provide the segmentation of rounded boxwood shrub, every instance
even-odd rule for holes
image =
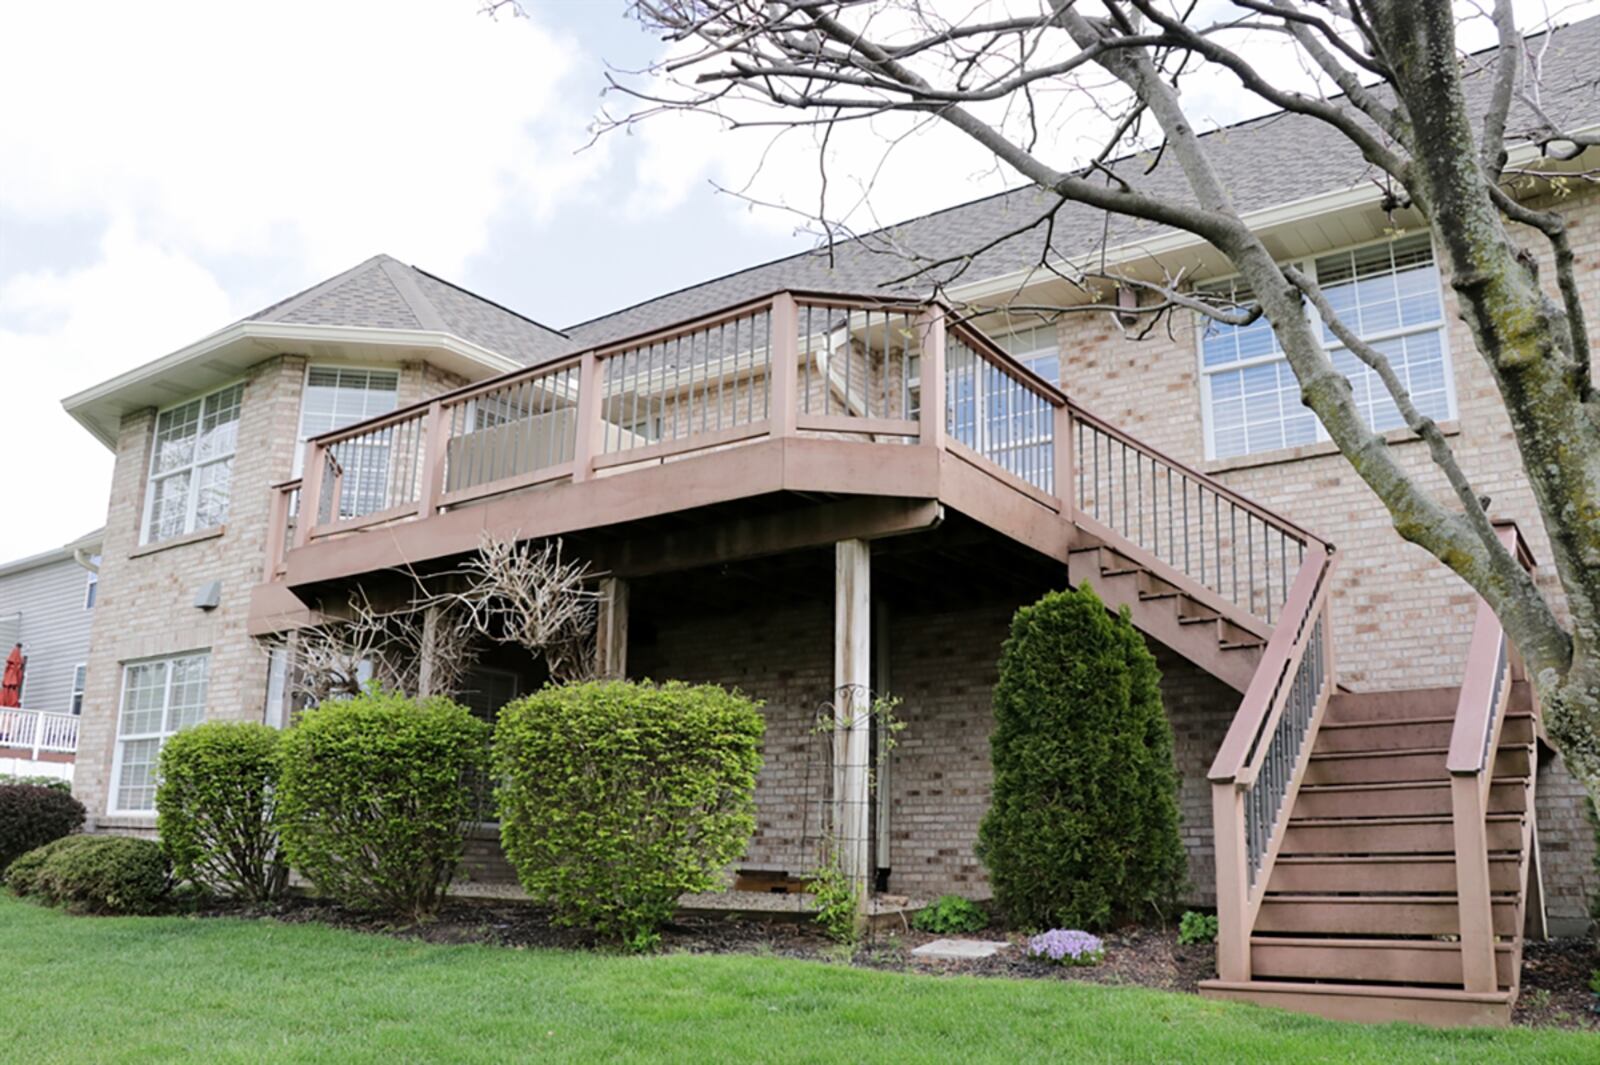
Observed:
[[[30,783],[0,784],[0,873],[4,871],[12,862],[24,854],[76,831],[84,823],[85,808],[68,793],[51,786]]]
[[[556,922],[586,927],[641,950],[654,945],[680,894],[712,890],[726,867],[743,853],[754,830],[754,788],[764,724],[757,702],[717,687],[612,681],[548,688],[503,707],[495,733],[494,762],[503,847],[527,894],[551,907]]]
[[[419,700],[374,689],[355,697],[307,710],[279,742],[278,824],[288,861],[322,894],[347,906],[415,920],[427,919],[437,909],[461,859],[467,825],[476,810],[469,781],[486,764],[488,728],[465,708],[442,696]]]
[[[277,749],[281,732],[261,723],[213,722],[196,725],[171,737],[161,749],[160,780],[156,797],[158,830],[177,877],[256,903],[274,900],[286,887],[288,870],[283,858],[276,820]]]
[[[988,868],[997,906],[1014,926],[1026,928],[1101,928],[1169,906],[1183,884],[1186,860],[1180,837],[1171,731],[1161,703],[1159,670],[1126,613],[1111,614],[1091,588],[1084,588],[1051,594],[1017,612],[1003,650],[994,697],[995,728],[990,741],[994,778],[991,806],[980,827],[978,852]]]
[[[159,844],[145,839],[104,835],[72,835],[20,856],[7,873],[7,885],[18,895],[34,897],[46,903],[58,904],[75,913],[136,915],[159,912],[166,903],[171,883],[166,859]]]

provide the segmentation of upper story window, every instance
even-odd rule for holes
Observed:
[[[1040,324],[996,338],[997,343],[1014,358],[1036,374],[1053,385],[1060,385],[1059,340],[1055,324]]]
[[[94,568],[88,569],[84,599],[84,610],[92,610],[97,600],[98,580],[98,568],[102,558],[98,554],[90,557],[90,563]]]
[[[86,689],[86,664],[79,663],[74,667],[69,707],[71,715],[81,715],[83,707]]]
[[[1453,416],[1453,399],[1444,334],[1444,317],[1439,275],[1427,233],[1327,255],[1299,265],[1316,279],[1341,320],[1387,358],[1422,414],[1440,421]],[[1208,458],[1223,458],[1293,447],[1327,438],[1315,414],[1300,403],[1299,386],[1270,325],[1263,318],[1240,328],[1204,318],[1200,332],[1200,359]],[[1351,381],[1357,407],[1371,428],[1378,432],[1404,426],[1402,417],[1379,376],[1340,343],[1325,325],[1314,320],[1335,367]],[[1204,287],[1243,302],[1250,294],[1237,279]]]
[[[397,409],[399,373],[391,370],[313,366],[308,369],[294,463],[295,476],[302,473],[306,440]],[[389,471],[389,440],[383,433],[344,446],[345,475],[340,514],[364,513],[357,501],[382,500]],[[351,447],[360,449],[359,454],[350,454]]]
[[[231,475],[244,387],[242,382],[158,413],[147,497],[144,542],[153,543],[225,523],[228,515]]]

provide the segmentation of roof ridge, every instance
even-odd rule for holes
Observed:
[[[379,268],[415,316],[420,327],[426,330],[441,332],[453,332],[440,309],[430,300],[417,283],[414,275],[415,269],[387,256],[383,256]]]
[[[245,317],[240,321],[282,321],[286,315],[316,298],[334,289],[374,265],[386,260],[395,261],[392,256],[380,252],[339,273],[311,285],[259,311]]]

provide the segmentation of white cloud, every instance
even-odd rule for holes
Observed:
[[[0,120],[0,158],[7,160],[0,207],[35,218],[92,209],[138,217],[144,231],[210,255],[268,248],[297,254],[314,272],[333,272],[379,250],[389,250],[451,273],[483,245],[491,213],[511,201],[533,215],[551,211],[604,155],[573,156],[571,148],[591,105],[584,88],[595,67],[578,46],[526,19],[485,19],[471,0],[396,0],[384,4],[289,0],[246,8],[185,0],[160,5],[7,4],[0,36],[0,98],[28,103],[6,108]]]
[[[0,284],[0,319],[16,324],[0,329],[7,409],[0,423],[6,491],[11,498],[28,501],[21,511],[28,519],[0,521],[0,560],[48,549],[97,526],[105,521],[112,462],[110,453],[62,410],[57,399],[122,371],[152,355],[168,352],[230,321],[237,309],[210,273],[183,254],[140,235],[130,223],[118,221],[105,233],[95,264],[76,270],[25,272]]]

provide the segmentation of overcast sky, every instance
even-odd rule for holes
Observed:
[[[378,252],[386,252],[559,328],[658,293],[811,246],[791,215],[715,193],[711,180],[735,186],[748,176],[766,140],[720,134],[712,123],[661,122],[583,150],[608,64],[636,68],[662,47],[623,15],[625,0],[526,0],[529,18],[486,18],[479,0],[278,0],[271,4],[98,2],[0,4],[0,238],[0,481],[15,504],[0,521],[0,561],[49,549],[104,523],[112,455],[61,410],[61,398],[160,356]],[[877,221],[892,221],[1001,189],[1008,181],[952,134],[938,133],[907,148],[876,186]],[[804,203],[815,175],[802,141],[769,158],[762,196]],[[1204,101],[1205,118],[1228,122],[1240,93]]]

